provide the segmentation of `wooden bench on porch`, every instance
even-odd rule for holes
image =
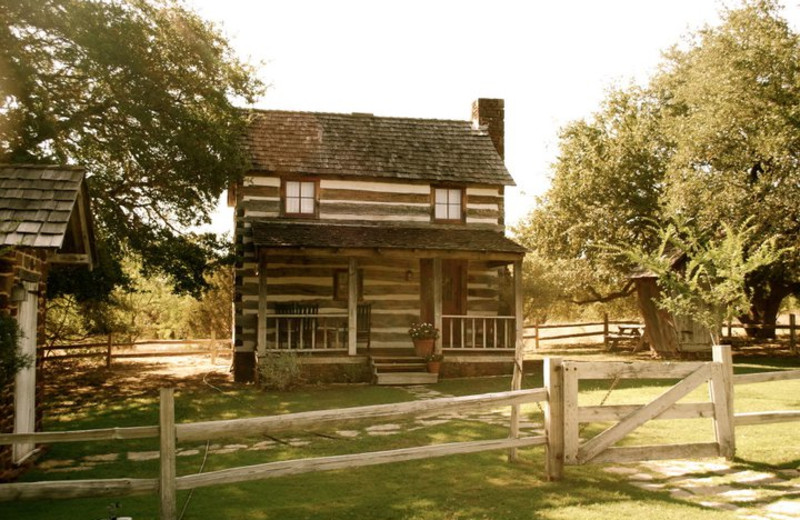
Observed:
[[[319,314],[319,304],[292,302],[290,303],[275,303],[275,314],[270,317],[275,318],[275,337],[277,349],[299,349],[303,350],[336,349],[346,348],[348,335],[347,319],[345,314]],[[368,350],[371,344],[371,303],[366,303],[357,305],[357,329],[356,338],[357,344],[364,344]]]

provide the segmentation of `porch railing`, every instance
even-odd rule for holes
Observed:
[[[326,351],[339,350],[347,351],[347,337],[348,315],[344,313],[327,313],[323,314],[268,314],[266,318],[267,336],[267,350],[294,350],[311,351],[322,350]]]
[[[516,342],[515,331],[515,318],[511,316],[476,316],[442,315],[442,348],[447,349],[470,350],[514,350]]]

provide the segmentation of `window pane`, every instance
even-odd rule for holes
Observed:
[[[315,182],[301,182],[301,190],[302,188],[301,195],[302,197],[306,197],[315,198]]]
[[[296,181],[286,181],[286,197],[300,197],[300,183]]]
[[[448,207],[448,219],[453,220],[460,220],[461,216],[460,205],[454,204],[449,204]]]
[[[306,214],[310,214],[314,213],[314,199],[302,198],[304,199],[300,199],[300,212]]]
[[[287,198],[286,203],[286,213],[300,213],[300,200],[297,198]]]
[[[456,204],[460,205],[461,201],[461,190],[457,189],[452,189],[450,190],[449,191],[449,202],[452,204]]]
[[[437,205],[440,204],[446,204],[447,202],[447,190],[441,189],[436,189],[435,192],[435,202]]]
[[[435,209],[435,218],[438,219],[447,219],[448,211],[448,206],[445,204],[436,204]]]

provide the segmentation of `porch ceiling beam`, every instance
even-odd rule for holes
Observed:
[[[260,251],[266,251],[284,256],[306,256],[310,255],[321,256],[345,256],[359,258],[379,257],[388,258],[414,258],[469,259],[483,261],[497,261],[509,264],[522,259],[524,255],[520,253],[486,252],[455,250],[381,249],[357,249],[335,248],[290,248],[259,248]]]

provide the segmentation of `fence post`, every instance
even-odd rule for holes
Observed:
[[[216,364],[217,352],[216,331],[212,329],[211,334],[211,340],[212,338],[211,347],[211,364],[214,365]]]
[[[546,357],[544,361],[544,385],[548,392],[548,399],[545,404],[545,433],[547,438],[546,453],[546,470],[548,480],[555,481],[560,480],[563,476],[564,454],[564,415],[562,359]]]
[[[609,324],[608,313],[604,313],[603,327],[604,345],[604,349],[606,352],[609,351]]]
[[[735,453],[734,393],[732,354],[730,345],[714,345],[712,349],[715,366],[712,371],[711,394],[714,407],[714,426],[716,439],[719,445],[720,455],[729,460],[733,460]]]
[[[522,385],[524,362],[524,344],[523,305],[522,266],[521,259],[514,262],[514,287],[515,309],[515,354],[512,381],[512,390],[520,390]],[[510,417],[510,438],[516,439],[519,438],[519,431],[520,415],[521,409],[520,405],[512,405]],[[515,447],[509,450],[508,459],[511,462],[518,460],[518,451]]]
[[[796,336],[796,318],[795,314],[790,314],[789,317],[790,321],[790,325],[789,330],[790,336],[789,340],[790,346],[790,352],[795,355],[797,351]]]
[[[159,482],[160,496],[160,520],[175,520],[177,516],[176,498],[176,440],[174,406],[174,388],[160,388],[160,408],[159,412],[160,418],[160,478]]]
[[[112,357],[112,348],[113,344],[112,337],[112,333],[110,333],[109,332],[107,341],[106,362],[106,367],[109,368],[111,367]]]
[[[535,343],[535,350],[539,350],[540,346],[540,339],[539,334],[540,336],[538,323],[537,321],[534,325],[534,329],[535,337],[534,335]]]
[[[563,413],[564,463],[573,464],[577,463],[578,452],[580,440],[579,435],[578,408],[578,402],[579,380],[578,367],[573,363],[568,363],[568,365],[563,365],[561,370],[562,376]]]

